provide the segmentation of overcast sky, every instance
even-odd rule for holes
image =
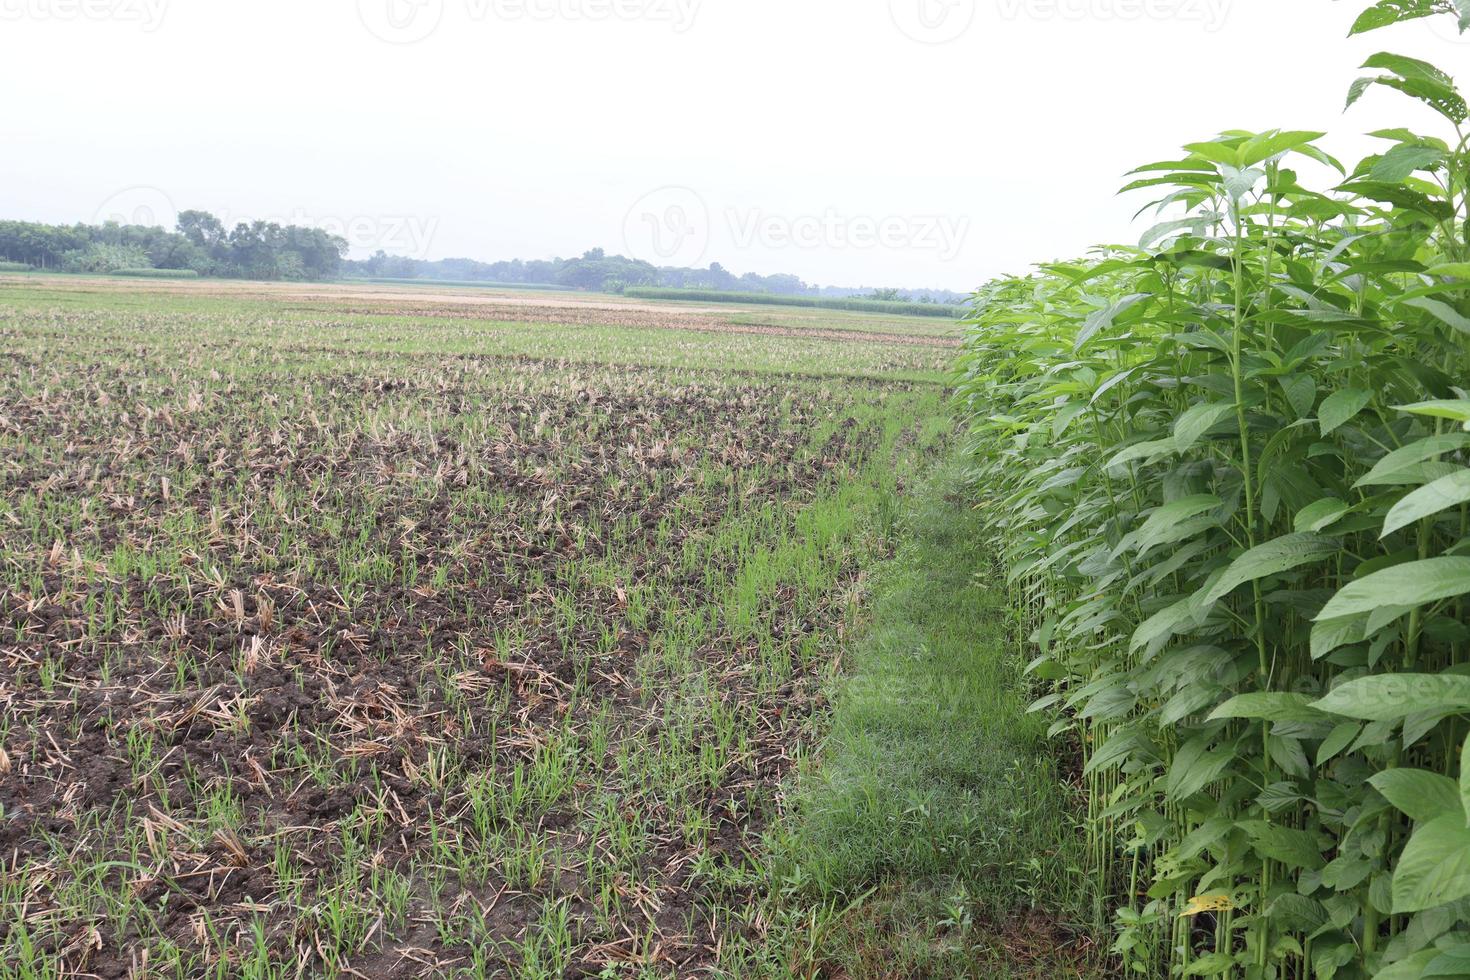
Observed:
[[[205,208],[232,222],[250,217],[315,224],[345,233],[359,258],[378,248],[415,257],[552,258],[598,246],[664,264],[722,264],[733,272],[792,273],[818,284],[973,287],[992,275],[1079,253],[1093,242],[1135,240],[1146,224],[1129,220],[1142,201],[1114,197],[1124,171],[1226,128],[1328,129],[1328,148],[1354,160],[1374,142],[1357,135],[1386,125],[1434,125],[1390,93],[1376,92],[1344,116],[1343,95],[1365,57],[1387,46],[1470,76],[1470,44],[1423,22],[1347,41],[1346,30],[1364,0],[0,0],[0,216],[54,222],[148,218],[171,225],[175,209]]]

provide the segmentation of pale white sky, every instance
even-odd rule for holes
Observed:
[[[154,215],[170,225],[172,209],[205,208],[232,222],[255,217],[322,225],[347,235],[360,258],[376,248],[417,257],[544,258],[599,246],[665,264],[721,263],[734,272],[792,273],[819,284],[972,287],[992,275],[1079,253],[1093,242],[1135,240],[1147,223],[1128,223],[1142,200],[1115,198],[1124,171],[1226,128],[1328,129],[1328,149],[1355,160],[1374,143],[1356,135],[1393,124],[1435,129],[1430,116],[1381,91],[1344,117],[1343,96],[1365,57],[1384,47],[1431,60],[1467,79],[1470,42],[1421,22],[1347,41],[1346,31],[1363,0],[0,0],[0,216],[57,222]]]

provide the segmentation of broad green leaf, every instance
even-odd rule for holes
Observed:
[[[1449,277],[1457,279],[1470,280],[1470,262],[1462,262],[1458,263],[1446,263],[1433,266],[1426,270],[1428,274],[1434,276]]]
[[[1420,980],[1426,976],[1425,969],[1440,955],[1437,949],[1426,949],[1414,953],[1384,968],[1373,974],[1373,980]]]
[[[1207,721],[1238,718],[1245,719],[1261,719],[1271,721],[1302,721],[1313,722],[1321,719],[1321,713],[1310,707],[1310,700],[1306,695],[1284,692],[1251,692],[1237,695],[1218,707],[1208,716]]]
[[[1395,407],[1400,411],[1418,415],[1442,418],[1461,422],[1470,421],[1470,400],[1431,400]]]
[[[1319,420],[1322,435],[1327,435],[1355,417],[1371,400],[1371,392],[1357,388],[1349,388],[1337,391],[1327,397],[1322,403],[1319,409]]]
[[[1293,829],[1259,820],[1245,820],[1237,823],[1252,839],[1256,851],[1263,856],[1276,860],[1291,868],[1313,870],[1319,870],[1327,863],[1315,835],[1308,831]]]
[[[1444,510],[1470,502],[1470,469],[1465,469],[1435,481],[1408,494],[1393,507],[1387,516],[1381,537],[1385,537],[1404,527],[1440,513]]]
[[[1426,711],[1463,712],[1470,708],[1470,677],[1442,674],[1401,673],[1374,675],[1347,682],[1335,688],[1324,697],[1313,703],[1312,707],[1328,713],[1366,721],[1395,721]]]
[[[1416,822],[1427,822],[1447,814],[1463,814],[1458,785],[1447,777],[1421,769],[1395,768],[1376,773],[1368,782],[1392,804]]]
[[[1417,170],[1433,168],[1445,158],[1445,152],[1433,147],[1404,145],[1395,147],[1382,157],[1374,167],[1371,173],[1372,180],[1389,181],[1401,181]]]
[[[1235,966],[1235,958],[1226,952],[1210,952],[1199,957],[1190,962],[1188,966],[1184,968],[1182,975],[1188,977],[1204,977],[1221,976],[1233,970]]]
[[[1325,765],[1352,744],[1362,730],[1362,726],[1355,722],[1344,722],[1336,726],[1320,746],[1317,754],[1316,763],[1319,768]]]
[[[1105,468],[1110,469],[1141,459],[1145,459],[1161,455],[1168,455],[1174,453],[1176,445],[1175,440],[1171,438],[1139,443],[1129,447],[1118,453],[1107,462]]]
[[[1391,478],[1395,474],[1425,461],[1470,446],[1470,434],[1457,432],[1427,437],[1390,452],[1372,468],[1369,473],[1354,483],[1355,488],[1366,486],[1402,482]]]
[[[1074,351],[1080,350],[1095,334],[1112,326],[1118,316],[1142,301],[1150,298],[1150,294],[1142,293],[1134,293],[1122,297],[1116,301],[1094,312],[1085,322],[1074,342]]]
[[[1226,190],[1232,200],[1239,201],[1252,191],[1255,185],[1266,177],[1266,171],[1256,168],[1238,169],[1227,164],[1221,164],[1220,168]]]
[[[1297,532],[1306,533],[1318,532],[1334,524],[1351,510],[1350,506],[1337,498],[1323,498],[1298,511],[1294,519],[1294,528]]]
[[[1171,635],[1186,623],[1192,621],[1197,612],[1194,595],[1182,599],[1156,613],[1137,627],[1130,641],[1130,649],[1138,649],[1164,637]]]
[[[1206,432],[1224,418],[1235,411],[1235,405],[1228,403],[1207,403],[1194,405],[1181,414],[1174,427],[1175,448],[1182,453],[1192,448]]]
[[[1340,618],[1315,621],[1310,634],[1310,652],[1314,660],[1327,656],[1343,646],[1363,642],[1367,637],[1368,614]]]
[[[1311,375],[1303,373],[1280,378],[1279,381],[1289,403],[1299,418],[1307,418],[1311,416],[1316,399],[1317,389],[1316,381]]]
[[[1467,825],[1470,825],[1470,734],[1467,738],[1462,750],[1459,784],[1459,791],[1462,807],[1467,815]]]
[[[1392,889],[1394,912],[1400,914],[1418,912],[1470,896],[1470,834],[1462,812],[1443,816],[1417,827],[1404,849],[1394,870]]]
[[[1337,554],[1338,546],[1334,541],[1311,533],[1294,533],[1269,541],[1246,552],[1234,560],[1224,574],[1201,598],[1201,605],[1212,604],[1227,595],[1240,585],[1274,575],[1311,563],[1324,560]]]
[[[1321,621],[1367,613],[1384,606],[1418,606],[1470,592],[1470,558],[1456,557],[1439,557],[1399,565],[1374,573],[1350,583],[1338,591],[1315,619]]]
[[[1464,334],[1470,334],[1470,318],[1460,313],[1448,304],[1442,301],[1425,297],[1406,300],[1404,305],[1415,307],[1424,310],[1445,324]]]
[[[1141,553],[1146,553],[1159,545],[1172,543],[1183,539],[1178,535],[1181,528],[1197,532],[1198,527],[1192,520],[1222,507],[1220,499],[1214,495],[1204,494],[1190,496],[1173,501],[1154,511],[1139,529],[1132,535],[1124,539],[1114,551],[1115,556],[1131,547]],[[1212,521],[1206,527],[1218,522]]]
[[[1224,749],[1207,750],[1207,739],[1203,736],[1197,736],[1180,747],[1171,764],[1166,779],[1166,791],[1171,799],[1180,800],[1195,794],[1219,778],[1234,759],[1234,754]]]
[[[1437,956],[1428,965],[1422,974],[1424,978],[1456,977],[1463,978],[1470,975],[1470,945],[1464,944],[1446,949],[1435,949]]]
[[[1350,31],[1350,36],[1374,31],[1402,21],[1430,16],[1435,13],[1433,0],[1381,0],[1359,15]]]

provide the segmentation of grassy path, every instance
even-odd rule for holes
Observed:
[[[789,898],[799,896],[811,910],[795,969],[809,976],[886,977],[1056,977],[1080,975],[1078,948],[1066,923],[1082,920],[1087,907],[1071,868],[1080,837],[1071,822],[1072,804],[1058,780],[1041,719],[1029,715],[1008,632],[1011,626],[1002,583],[978,580],[974,570],[988,567],[983,529],[969,505],[958,463],[950,463],[910,497],[900,521],[898,553],[877,572],[868,622],[859,631],[835,705],[830,736],[798,794],[795,819],[776,849],[777,873]]]

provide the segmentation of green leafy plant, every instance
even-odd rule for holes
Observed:
[[[1379,87],[1403,93],[1439,113],[1448,137],[1380,130],[1386,148],[1349,170],[1320,147],[1320,132],[1228,132],[1135,172],[1125,191],[1150,191],[1157,221],[1140,242],[988,285],[976,295],[957,386],[975,438],[976,475],[1036,651],[1029,673],[1048,689],[1034,708],[1055,713],[1054,735],[1072,732],[1083,750],[1092,867],[1117,908],[1116,956],[1131,971],[1147,975],[1348,978],[1470,975],[1470,774],[1461,767],[1470,713],[1470,390],[1470,173],[1465,102],[1448,74],[1422,61],[1379,53],[1349,94],[1349,106]],[[1386,0],[1361,15],[1356,34],[1427,16],[1452,16],[1470,30],[1470,3]],[[1301,174],[1325,170],[1341,178],[1325,191],[1308,186]]]

